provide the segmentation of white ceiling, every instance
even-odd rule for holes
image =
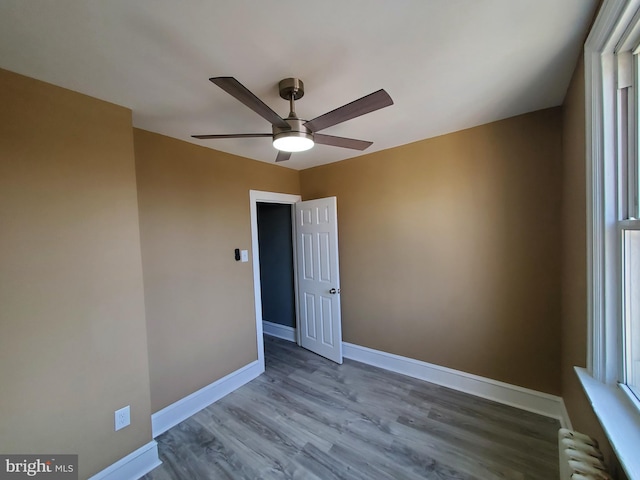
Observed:
[[[299,77],[305,82],[305,96],[295,104],[301,118],[309,119],[384,87],[396,104],[325,130],[321,133],[374,141],[365,153],[320,144],[280,165],[301,169],[392,147],[528,112],[561,104],[598,0],[250,0],[0,0],[0,67],[131,108],[134,126],[219,150],[271,163],[277,154],[269,139],[194,140],[190,134],[229,133],[271,133],[269,123],[207,80],[214,76],[234,76],[280,115],[288,115],[288,104],[278,96],[277,83],[285,77]]]

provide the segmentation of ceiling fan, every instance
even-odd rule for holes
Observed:
[[[304,96],[304,83],[298,78],[288,78],[279,82],[280,97],[290,102],[290,112],[288,118],[282,118],[237,80],[232,77],[213,77],[211,81],[272,124],[272,133],[213,134],[209,135],[192,135],[193,138],[204,139],[272,137],[273,145],[278,151],[276,162],[289,160],[292,153],[311,149],[315,143],[359,150],[366,150],[373,142],[321,134],[316,132],[329,127],[388,106],[393,105],[393,101],[386,91],[382,89],[308,121],[299,118],[296,113],[294,102]]]

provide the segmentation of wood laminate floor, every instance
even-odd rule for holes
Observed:
[[[266,373],[156,438],[162,464],[142,479],[150,480],[251,479],[426,479],[528,479],[553,480],[558,479],[557,420],[531,413],[346,359],[343,365],[337,365],[289,342],[265,336]]]

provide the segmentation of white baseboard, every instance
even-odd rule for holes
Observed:
[[[136,480],[143,476],[161,464],[158,455],[157,441],[153,440],[152,441],[136,450],[88,479],[90,480]]]
[[[571,422],[565,404],[561,397],[514,385],[421,361],[349,343],[343,341],[343,355],[347,358],[443,386],[542,415],[558,419],[562,427],[571,429]],[[295,329],[270,322],[263,321],[263,329],[265,334],[295,342]]]
[[[343,354],[347,358],[450,388],[484,398],[546,416],[558,419],[561,425],[569,420],[561,397],[517,386],[437,365],[348,343],[343,342]]]
[[[343,341],[343,355],[347,358],[467,393],[542,415],[558,419],[562,427],[571,429],[571,422],[564,402],[561,397],[491,379],[441,366],[349,343]],[[255,362],[239,370],[152,415],[152,429],[154,438],[203,408],[255,378],[264,371]],[[263,320],[263,330],[265,334],[295,342],[295,329]]]
[[[249,364],[208,385],[151,415],[152,423],[152,434],[154,438],[211,404],[227,395],[257,377],[264,372],[264,365],[256,360]]]
[[[296,340],[296,329],[292,327],[286,326],[263,320],[263,332],[268,335],[276,337],[293,342],[297,341]]]

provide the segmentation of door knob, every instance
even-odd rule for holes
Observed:
[[[335,288],[331,288],[329,292],[331,294],[333,294],[340,293],[340,289],[335,290],[337,289]]]

